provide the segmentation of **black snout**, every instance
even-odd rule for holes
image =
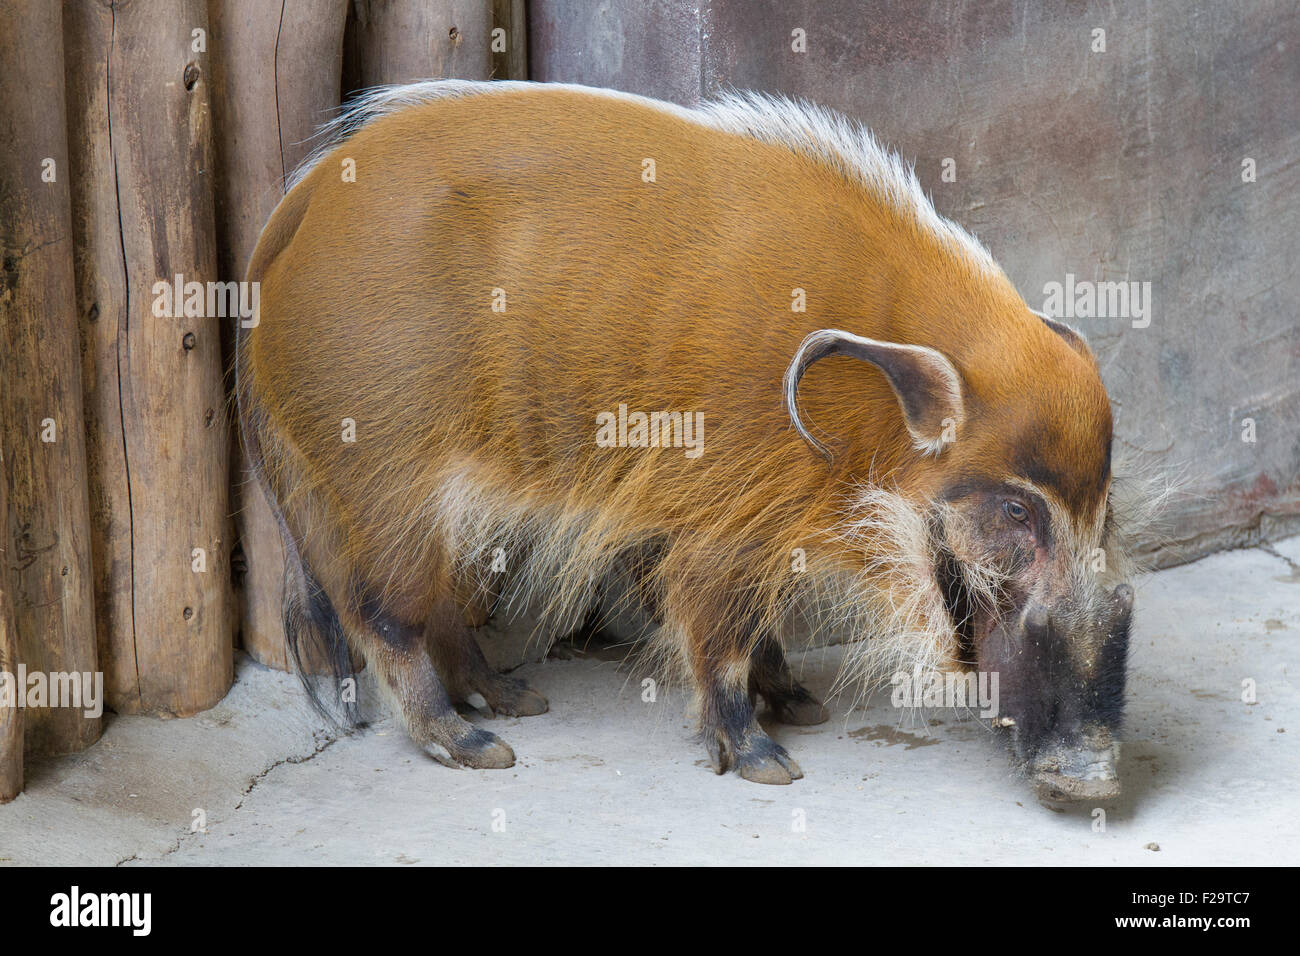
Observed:
[[[1059,742],[1041,751],[1035,759],[1031,768],[1035,790],[1039,798],[1055,801],[1084,800],[1107,800],[1117,797],[1121,789],[1117,771],[1118,747],[1105,729],[1097,728],[1072,740]]]
[[[1132,613],[1134,602],[1134,591],[1130,584],[1124,583],[1117,586],[1113,591],[1110,599],[1113,611],[1113,616],[1111,624],[1111,636],[1122,630],[1126,634],[1131,622]]]
[[[1104,800],[1119,795],[1117,736],[1122,718],[1128,634],[1134,602],[1133,588],[1122,583],[1108,594],[1096,596],[1089,604],[1053,606],[1032,598],[1017,617],[1004,621],[988,638],[980,664],[1001,672],[1002,712],[995,722],[1011,729],[1015,753],[1031,778],[1040,797],[1052,800]]]

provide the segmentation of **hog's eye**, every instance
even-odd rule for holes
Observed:
[[[1027,523],[1029,518],[1029,513],[1027,508],[1018,502],[1008,499],[1003,502],[1003,508],[1006,515],[1014,521],[1021,523]]]

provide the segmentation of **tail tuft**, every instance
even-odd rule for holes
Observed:
[[[286,570],[283,604],[283,624],[287,651],[294,667],[315,710],[337,727],[350,729],[364,726],[357,703],[357,675],[348,643],[338,614],[327,594],[302,561],[296,547],[286,537]],[[306,662],[325,662],[325,673],[316,673]]]

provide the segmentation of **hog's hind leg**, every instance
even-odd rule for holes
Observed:
[[[508,744],[496,735],[463,719],[459,714],[429,652],[430,640],[445,623],[432,614],[424,625],[413,625],[390,613],[363,605],[362,611],[349,623],[351,632],[360,638],[365,655],[401,716],[411,737],[436,759],[446,763],[442,750],[454,763],[478,769],[503,769],[513,765],[515,756]]]
[[[463,612],[458,612],[454,606],[445,603],[435,611],[434,618],[440,625],[429,629],[429,648],[439,671],[445,677],[450,695],[454,700],[465,702],[474,693],[480,694],[494,713],[510,716],[534,716],[548,711],[548,702],[544,696],[530,688],[523,680],[496,672],[487,661],[470,628],[465,624]]]

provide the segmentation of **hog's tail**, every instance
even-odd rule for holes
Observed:
[[[273,506],[285,545],[286,562],[282,615],[287,651],[314,708],[333,723],[355,728],[362,723],[357,706],[356,675],[351,653],[339,616],[330,599],[302,558],[298,545],[285,523],[279,507]],[[325,662],[328,669],[324,679],[332,689],[328,696],[338,704],[335,708],[327,705],[319,687],[320,675],[312,676],[305,665],[306,660]]]
[[[334,724],[357,727],[361,722],[354,693],[343,692],[356,677],[351,652],[337,611],[303,557],[302,541],[293,533],[271,484],[263,442],[264,435],[274,444],[273,426],[261,400],[250,354],[250,333],[262,319],[256,314],[247,328],[242,319],[237,323],[235,336],[234,387],[239,431],[250,467],[250,479],[259,486],[278,524],[285,554],[282,619],[287,652],[314,708]],[[304,216],[313,187],[306,181],[299,183],[277,206],[261,235],[248,267],[245,281],[260,283],[270,263],[288,245]],[[306,662],[327,667],[326,674],[312,676]],[[319,684],[327,681],[331,692],[322,696]],[[327,707],[324,696],[338,703]]]

